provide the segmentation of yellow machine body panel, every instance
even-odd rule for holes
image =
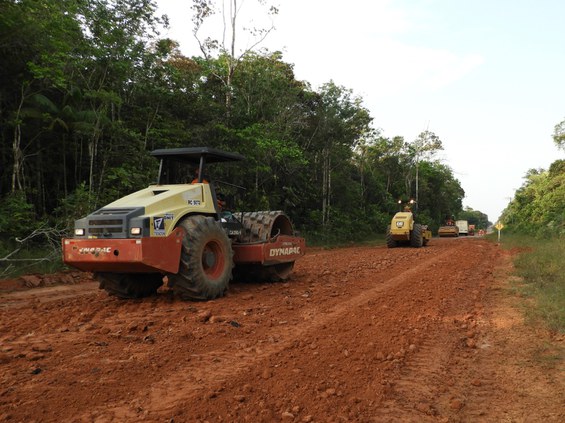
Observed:
[[[397,212],[394,216],[391,222],[390,233],[393,239],[399,241],[406,241],[410,239],[410,232],[413,228],[414,223],[413,214],[410,212]]]
[[[189,184],[153,185],[124,197],[105,206],[108,209],[113,209],[137,207],[144,207],[145,215],[150,217],[150,236],[169,236],[179,220],[188,213],[207,214],[216,214],[215,202],[209,185],[204,183]]]

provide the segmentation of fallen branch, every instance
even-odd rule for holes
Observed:
[[[43,226],[36,229],[26,236],[22,238],[16,238],[15,240],[19,245],[12,251],[6,254],[4,257],[0,257],[0,263],[15,263],[30,262],[31,265],[41,262],[50,262],[61,257],[61,245],[60,240],[64,237],[65,233],[64,231],[57,228],[53,228]],[[46,255],[42,257],[30,258],[20,258],[14,257],[32,240],[33,240],[39,237],[44,237],[45,241],[41,244],[47,247],[48,251]],[[11,264],[8,264],[8,266],[0,272],[0,276],[4,277],[9,275],[17,268]]]

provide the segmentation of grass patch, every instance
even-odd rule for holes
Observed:
[[[535,349],[534,358],[539,365],[545,369],[550,370],[556,369],[562,363],[565,358],[565,349],[560,347],[546,343]]]
[[[56,272],[62,270],[64,267],[61,256],[61,253],[50,248],[45,248],[38,247],[34,248],[23,248],[15,254],[3,261],[0,261],[0,278],[4,279],[17,277],[26,274],[36,273],[47,274]],[[12,251],[0,248],[0,257],[6,257]]]
[[[506,234],[501,240],[501,246],[506,249],[518,249],[519,254],[514,259],[515,274],[520,278],[519,283],[514,283],[514,289],[522,296],[533,301],[527,301],[527,317],[534,320],[543,320],[552,331],[565,333],[565,272],[563,272],[563,263],[565,263],[565,240],[562,238],[540,239],[522,235]]]

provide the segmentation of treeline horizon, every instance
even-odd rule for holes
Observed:
[[[355,241],[384,231],[399,203],[415,197],[416,177],[418,184],[417,219],[435,231],[448,215],[467,220],[481,229],[490,224],[485,213],[461,206],[465,192],[448,165],[435,159],[435,153],[443,148],[440,136],[425,130],[413,141],[399,136],[388,138],[381,135],[362,99],[347,88],[330,81],[314,91],[308,82],[295,79],[293,65],[284,61],[281,52],[249,51],[238,57],[228,49],[203,49],[203,56],[185,57],[174,40],[159,37],[159,29],[166,25],[166,20],[156,15],[156,3],[151,0],[107,0],[89,1],[7,0],[0,5],[0,139],[0,241],[9,242],[45,225],[69,230],[74,220],[155,181],[158,163],[149,154],[153,149],[204,146],[240,153],[247,158],[243,165],[216,165],[209,170],[213,178],[245,187],[245,193],[236,196],[239,210],[284,210],[302,232],[319,241]]]

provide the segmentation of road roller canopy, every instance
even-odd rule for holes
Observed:
[[[220,162],[243,161],[245,157],[236,153],[226,152],[212,148],[206,147],[190,147],[188,148],[182,148],[160,149],[152,151],[150,154],[160,160],[158,184],[190,183],[196,177],[199,183],[206,181],[205,170],[205,165]]]
[[[191,147],[189,148],[182,148],[160,149],[152,151],[151,155],[161,159],[166,159],[173,160],[190,164],[199,164],[203,157],[206,163],[211,163],[231,161],[240,161],[246,159],[242,155],[235,153],[227,152],[207,147]]]

